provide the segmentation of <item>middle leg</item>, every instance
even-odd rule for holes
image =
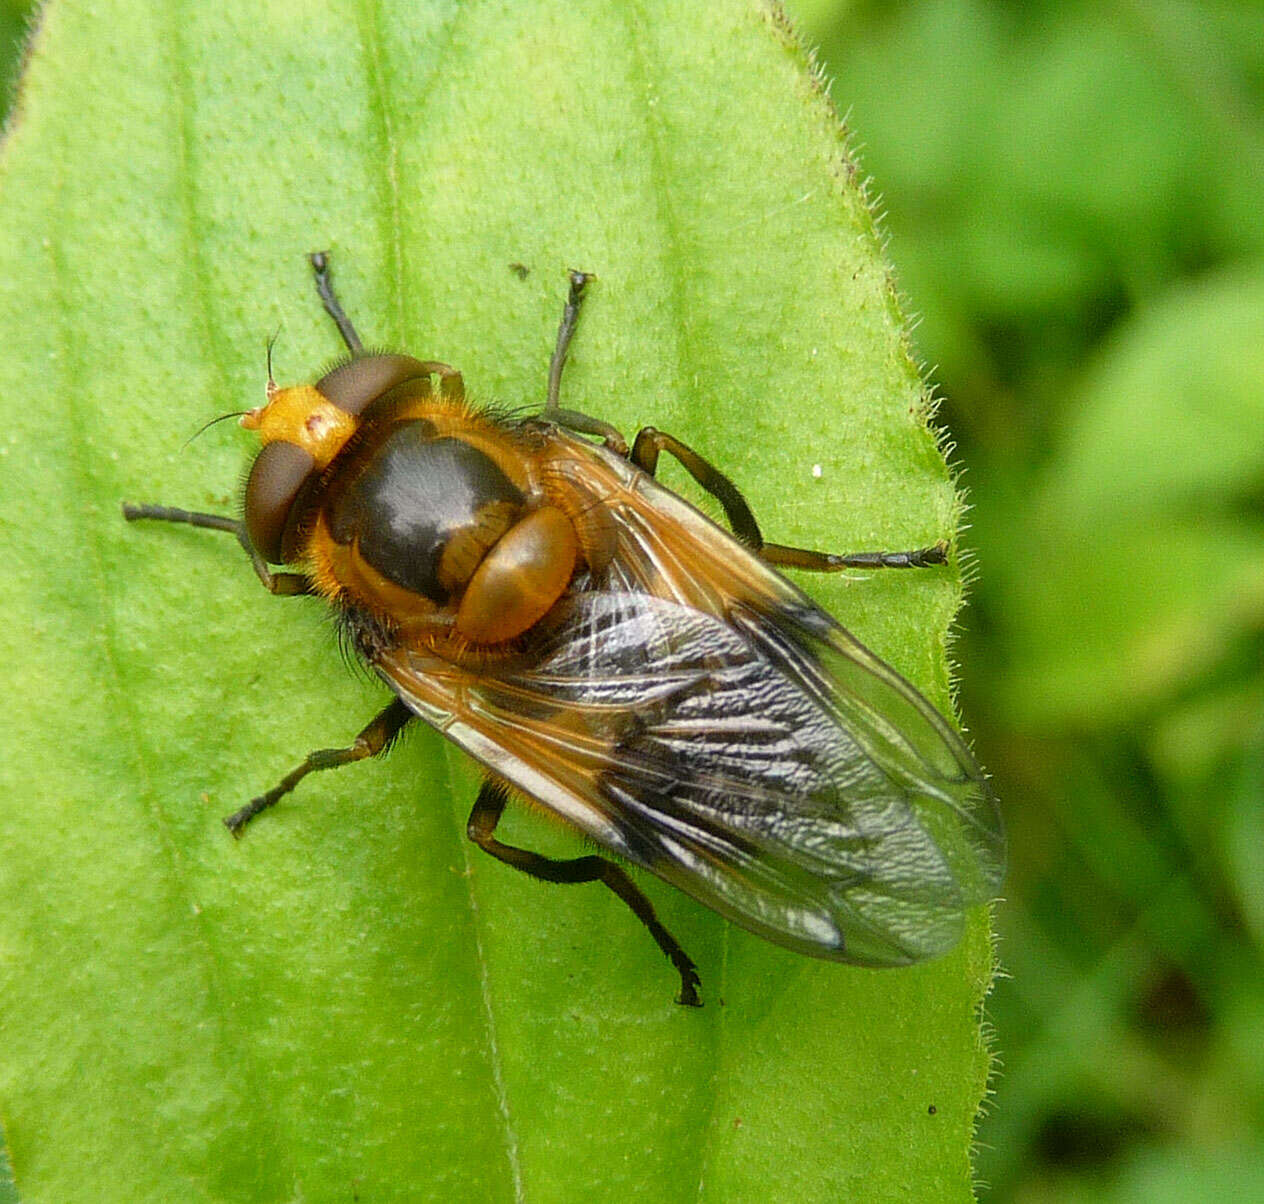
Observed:
[[[409,721],[416,716],[400,699],[394,699],[358,735],[351,745],[343,748],[317,750],[309,754],[299,766],[284,777],[274,788],[255,798],[223,821],[233,837],[240,837],[247,824],[260,813],[273,805],[290,792],[311,772],[333,768],[374,756],[386,751]]]
[[[757,522],[745,498],[731,480],[697,452],[676,438],[652,427],[645,427],[637,434],[630,456],[631,461],[651,476],[655,475],[660,453],[667,452],[680,462],[700,486],[718,500],[735,535],[769,564],[815,571],[837,571],[850,568],[917,568],[946,564],[948,546],[945,540],[925,548],[896,552],[827,553],[765,542]]]

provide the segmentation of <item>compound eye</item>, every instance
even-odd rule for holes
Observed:
[[[409,356],[383,354],[360,357],[333,369],[316,383],[316,389],[333,404],[347,413],[358,416],[374,401],[390,390],[410,380],[421,378],[425,383],[425,390],[429,390],[429,375],[423,363]]]
[[[247,481],[245,497],[245,522],[251,542],[268,563],[284,563],[282,544],[287,522],[298,493],[315,467],[312,455],[296,445],[279,439],[265,445],[255,459]]]

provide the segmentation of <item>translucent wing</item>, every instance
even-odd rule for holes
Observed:
[[[904,964],[941,954],[959,940],[965,908],[992,896],[1002,875],[1004,843],[994,794],[958,736],[926,700],[796,589],[698,512],[608,452],[557,434],[572,485],[592,491],[615,517],[618,536],[614,561],[599,575],[578,580],[528,664],[479,678],[406,648],[381,653],[375,667],[412,708],[489,768],[567,819],[603,846],[662,877],[729,918],[771,940],[810,954],[870,965]]]

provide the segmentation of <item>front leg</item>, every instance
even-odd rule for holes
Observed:
[[[148,520],[184,524],[199,528],[223,531],[233,534],[250,558],[254,569],[261,582],[272,594],[282,596],[300,596],[314,593],[306,576],[288,572],[274,573],[250,541],[244,522],[229,517],[149,504],[126,503],[122,505],[123,517],[130,522]]]

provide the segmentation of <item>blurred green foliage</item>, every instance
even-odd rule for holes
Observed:
[[[1264,670],[1264,7],[1257,3],[1130,2],[1005,5],[974,0],[923,0],[895,5],[802,0],[794,6],[807,38],[818,45],[885,213],[891,256],[910,307],[924,318],[914,337],[940,388],[969,499],[978,572],[958,649],[962,709],[1004,801],[1014,849],[1006,902],[998,910],[1003,977],[988,1004],[1001,1062],[991,1108],[980,1129],[979,1177],[1003,1200],[1264,1200]]]
[[[1264,1199],[1264,637],[1264,8],[1255,3],[1120,0],[1003,5],[975,0],[920,0],[899,4],[798,0],[794,12],[821,51],[884,210],[899,281],[921,321],[916,343],[938,382],[969,496],[979,571],[958,650],[962,707],[1005,801],[1014,861],[999,919],[1004,977],[989,1002],[1001,1063],[992,1106],[980,1129],[979,1175],[995,1199],[1136,1202]],[[7,100],[29,4],[0,1],[0,96]]]
[[[6,115],[12,98],[15,79],[20,61],[20,53],[27,24],[34,7],[30,0],[0,0],[0,121]]]

